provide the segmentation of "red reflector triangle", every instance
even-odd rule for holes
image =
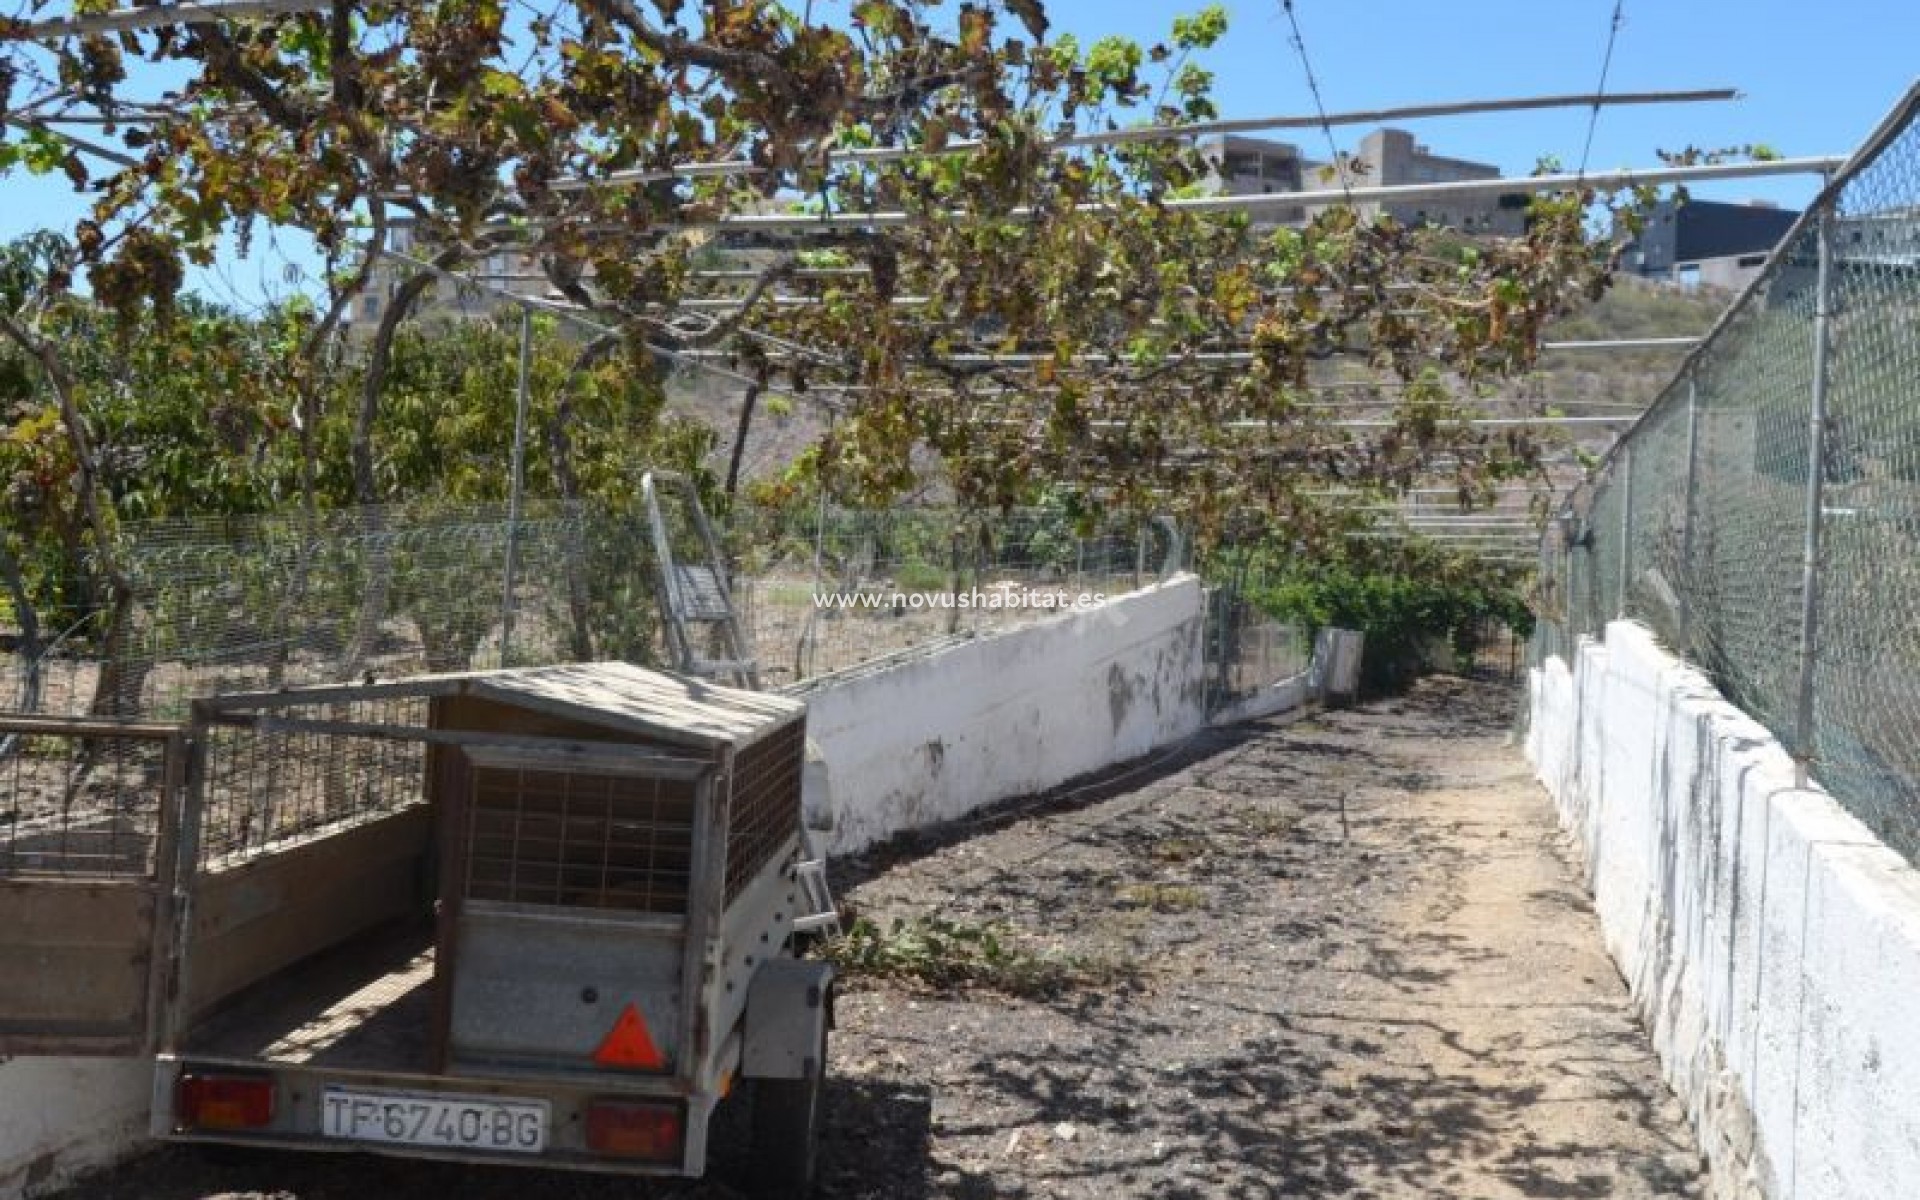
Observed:
[[[665,1059],[653,1040],[643,1017],[633,1003],[627,1003],[613,1026],[593,1054],[593,1060],[601,1066],[634,1068],[654,1070],[665,1066]]]

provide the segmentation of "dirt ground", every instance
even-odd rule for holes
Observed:
[[[1028,943],[1136,962],[1137,982],[1038,1002],[855,981],[839,997],[821,1195],[828,1198],[1255,1197],[1696,1197],[1701,1167],[1677,1105],[1665,1088],[1541,792],[1505,736],[1514,700],[1508,685],[1430,678],[1407,697],[1306,720],[1207,733],[1173,757],[1139,764],[1104,784],[1030,801],[851,866],[845,897],[877,922],[919,914],[1007,923]],[[423,1166],[357,1156],[272,1157],[224,1162],[169,1148],[66,1192],[68,1200],[194,1200],[235,1196],[306,1200],[442,1195],[487,1200],[730,1198],[728,1163],[715,1183],[645,1186],[575,1176]]]

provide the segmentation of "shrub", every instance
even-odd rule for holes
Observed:
[[[1120,982],[1130,974],[1125,965],[1099,958],[1039,952],[1018,945],[1004,926],[925,917],[895,921],[885,930],[865,918],[855,920],[843,935],[823,943],[818,952],[848,977],[892,978],[940,992],[976,988],[1024,998],[1044,998],[1081,988],[1096,988]]]
[[[1358,630],[1367,635],[1362,684],[1370,691],[1394,690],[1434,666],[1434,647],[1444,643],[1463,661],[1474,653],[1482,625],[1490,620],[1507,624],[1523,637],[1531,634],[1533,622],[1518,572],[1497,570],[1476,562],[1414,552],[1398,561],[1376,557],[1290,564],[1249,588],[1248,597],[1256,606],[1276,618],[1316,630],[1330,626]]]

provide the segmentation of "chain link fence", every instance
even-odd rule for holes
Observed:
[[[1644,621],[1787,744],[1815,778],[1890,845],[1920,862],[1920,89],[1916,88],[1823,194],[1670,385],[1569,502],[1543,543],[1537,656],[1561,654],[1620,615]]]

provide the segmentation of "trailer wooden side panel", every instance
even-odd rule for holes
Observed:
[[[428,851],[432,826],[431,813],[424,803],[347,830],[299,841],[284,849],[228,868],[204,871],[197,881],[188,946],[187,1003],[182,1007],[189,1027],[242,989],[378,924],[425,912]]]
[[[0,914],[5,914],[7,958],[0,980],[0,1051],[13,1055],[45,1053],[137,1054],[146,1039],[146,1005],[155,896],[153,885],[143,880],[85,881],[0,879]]]

